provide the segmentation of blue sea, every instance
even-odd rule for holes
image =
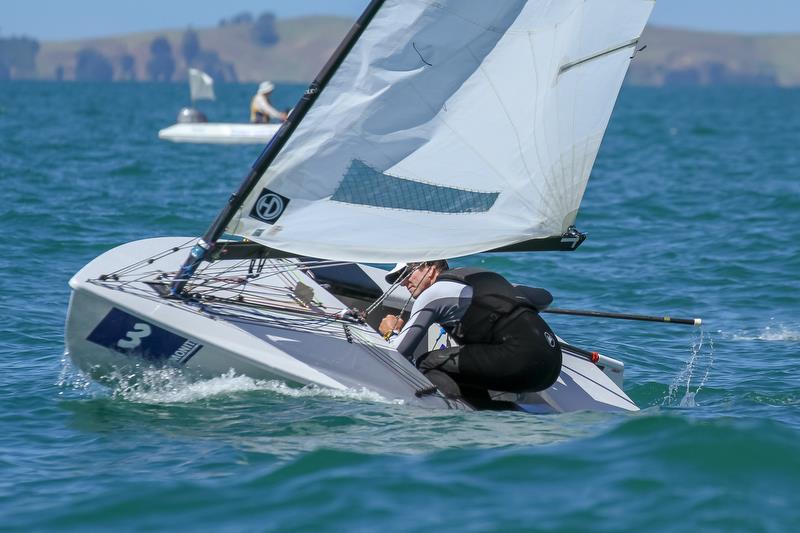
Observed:
[[[554,330],[572,343],[625,361],[625,390],[642,409],[640,413],[537,415],[506,412],[433,412],[320,389],[298,389],[230,374],[199,382],[169,371],[111,389],[86,380],[64,356],[64,326],[71,276],[94,257],[119,244],[149,236],[202,235],[263,147],[173,144],[157,139],[157,131],[171,124],[188,97],[185,85],[0,82],[0,227],[4,236],[0,275],[0,531],[154,531],[793,531],[800,523],[800,91],[767,88],[661,89],[624,87],[586,192],[577,224],[590,238],[575,252],[475,256],[456,263],[496,269],[514,281],[549,288],[558,307],[701,318],[704,327],[545,315]],[[220,85],[217,100],[202,107],[212,121],[246,121],[252,85]],[[276,93],[278,107],[292,107],[304,87],[280,85]]]

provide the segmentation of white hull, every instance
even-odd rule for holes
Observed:
[[[258,306],[237,304],[235,298],[244,292],[243,277],[226,269],[240,264],[246,273],[250,260],[219,260],[207,267],[214,270],[214,280],[222,280],[211,296],[200,299],[202,303],[164,298],[157,289],[180,266],[194,240],[187,238],[157,238],[125,244],[101,255],[82,269],[69,282],[73,290],[66,325],[67,352],[83,372],[102,380],[119,368],[131,368],[147,361],[180,366],[205,376],[219,375],[229,370],[258,379],[279,379],[293,385],[313,384],[334,389],[368,389],[387,399],[430,408],[470,408],[463,403],[447,400],[431,389],[433,385],[368,325],[333,318],[322,311],[348,307],[322,286],[286,260],[265,260],[263,276],[248,280],[245,302],[261,302]],[[603,357],[599,366],[577,355],[565,353],[563,371],[556,385],[539,394],[496,394],[497,399],[510,400],[533,412],[557,412],[579,410],[639,410],[621,389],[622,363]],[[361,266],[358,275],[384,289],[381,270]],[[127,273],[118,271],[146,258],[155,259]],[[298,282],[303,290],[313,289],[311,301],[298,296]],[[197,285],[193,290],[198,295],[209,285]],[[116,278],[101,278],[119,272]]]
[[[237,144],[267,144],[279,128],[279,124],[216,123],[179,123],[159,131],[159,138],[175,142],[190,143]]]

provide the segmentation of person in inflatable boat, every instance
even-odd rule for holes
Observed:
[[[269,81],[264,81],[259,86],[257,92],[251,101],[250,112],[250,121],[253,123],[269,123],[271,119],[276,119],[282,122],[287,119],[288,113],[277,110],[271,103],[270,99],[275,85]]]

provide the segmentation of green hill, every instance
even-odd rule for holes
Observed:
[[[648,48],[636,55],[627,82],[638,85],[716,85],[720,84],[800,86],[800,35],[768,35],[750,36],[701,32],[653,27],[648,27],[642,41]],[[268,47],[257,44],[252,36],[254,22],[245,22],[195,30],[207,64],[219,81],[257,82],[267,78],[287,82],[308,82],[313,78],[347,32],[353,21],[336,17],[305,17],[275,21],[275,29],[280,41]],[[7,68],[7,77],[49,79],[90,79],[94,73],[102,79],[125,80],[148,80],[154,78],[147,65],[152,59],[151,46],[155,38],[164,37],[169,44],[174,68],[169,80],[180,81],[186,78],[186,65],[181,46],[187,29],[172,29],[97,39],[41,43],[35,59],[35,69]],[[83,50],[83,67],[79,66],[79,52]]]

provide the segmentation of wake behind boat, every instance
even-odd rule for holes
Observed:
[[[242,374],[334,388],[371,389],[384,397],[426,407],[472,408],[469,404],[447,397],[375,330],[381,314],[405,310],[409,294],[386,294],[385,272],[363,263],[415,262],[467,256],[481,252],[575,250],[586,237],[574,227],[580,202],[625,73],[653,4],[652,0],[591,0],[486,2],[373,0],[203,237],[150,239],[122,245],[94,260],[71,279],[72,294],[66,333],[69,355],[86,373],[107,378],[114,368],[145,363],[180,365],[199,373],[219,374],[231,368]],[[557,382],[542,392],[489,391],[492,399],[536,412],[591,410],[638,410],[622,390],[623,363],[561,343],[564,362]],[[438,330],[432,330],[422,349],[434,348]]]
[[[207,74],[191,67],[188,74],[192,106],[180,109],[177,119],[177,123],[159,131],[158,135],[160,139],[182,143],[237,144],[267,144],[279,128],[281,124],[265,123],[226,123],[208,122],[207,116],[193,106],[199,100],[213,100],[215,96],[213,86],[213,79]]]

